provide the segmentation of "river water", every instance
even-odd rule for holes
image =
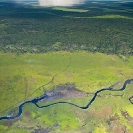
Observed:
[[[20,106],[19,104],[18,114],[14,116],[10,115],[5,116],[1,117],[0,116],[0,120],[10,120],[14,119],[19,118],[22,113],[22,109],[25,104],[32,103],[35,105],[36,105],[36,107],[40,108],[44,108],[58,104],[70,104],[68,105],[74,106],[81,109],[88,109],[92,103],[96,100],[97,95],[101,92],[106,91],[121,91],[125,90],[128,84],[132,84],[133,83],[133,79],[130,79],[129,81],[129,79],[125,81],[121,89],[117,90],[112,90],[114,89],[110,87],[108,88],[103,88],[95,92],[93,97],[92,98],[88,103],[87,105],[83,107],[81,106],[79,106],[73,103],[67,102],[57,102],[43,106],[39,106],[37,103],[42,100],[47,98],[50,96],[46,95],[46,94],[38,98],[35,98],[31,100],[23,102]],[[129,98],[130,103],[133,104],[132,100],[131,100],[133,97],[133,96]]]

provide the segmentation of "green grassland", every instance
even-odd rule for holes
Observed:
[[[1,87],[0,94],[1,94],[0,101],[1,101],[0,108],[0,116],[6,115],[12,110],[17,110],[17,106],[23,101],[42,95],[45,90],[49,90],[60,84],[64,84],[69,83],[74,84],[80,90],[87,92],[92,92],[92,93],[101,88],[108,87],[117,82],[118,81],[124,82],[124,80],[132,78],[133,72],[133,57],[118,56],[114,55],[109,55],[98,53],[90,53],[83,51],[79,51],[71,53],[69,52],[61,51],[59,52],[52,52],[44,54],[30,54],[18,55],[11,53],[0,53],[0,71],[1,69],[0,76]],[[125,91],[121,92],[102,92],[95,102],[94,102],[90,108],[86,110],[82,110],[72,106],[65,104],[61,104],[42,109],[35,108],[35,105],[30,104],[26,104],[23,109],[24,110],[22,115],[19,119],[8,121],[0,121],[0,131],[3,132],[15,133],[22,132],[31,132],[38,128],[38,126],[44,128],[41,130],[49,130],[54,133],[62,132],[83,132],[92,131],[93,133],[106,132],[117,132],[118,128],[121,130],[125,125],[127,131],[133,132],[132,123],[129,118],[122,115],[122,111],[128,113],[129,117],[133,118],[133,112],[132,114],[133,107],[128,99],[132,94],[133,90],[130,84]],[[75,98],[62,100],[72,102],[81,106],[85,106],[93,95],[92,94],[84,98]],[[50,101],[52,102],[40,103],[40,105],[44,105],[57,101]],[[53,82],[47,84],[51,79],[55,75]],[[116,127],[111,130],[111,124],[118,127]],[[125,94],[122,96],[114,96],[118,94]],[[109,120],[114,117],[116,117],[114,121]],[[40,86],[45,85],[42,87]],[[27,129],[32,128],[29,130]]]
[[[88,12],[88,10],[79,9],[73,8],[60,7],[53,7],[55,8],[51,8],[55,10],[60,10],[70,12],[78,12],[83,13],[84,12]]]
[[[133,20],[133,18],[127,17],[128,16],[115,15],[106,15],[102,16],[96,16],[91,18],[103,18],[104,19],[105,18],[116,19],[120,18],[125,19],[129,19]]]
[[[90,18],[91,20],[91,18],[104,19],[128,19],[133,20],[133,18],[126,16],[119,15],[109,14],[105,14],[107,15],[100,16],[86,17],[70,17],[73,18]],[[70,16],[65,16],[68,17]]]
[[[125,10],[119,10],[106,8],[104,8],[102,9],[106,12],[128,12]]]

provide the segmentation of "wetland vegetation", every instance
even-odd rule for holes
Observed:
[[[52,89],[59,85],[68,84],[73,84],[77,88],[82,91],[88,93],[88,96],[79,98],[75,97],[67,99],[59,99],[52,101],[40,102],[39,106],[50,104],[54,102],[62,101],[70,102],[76,104],[80,106],[85,106],[92,97],[97,90],[110,86],[120,80],[122,83],[115,88],[120,88],[125,79],[132,78],[133,72],[132,70],[133,66],[133,57],[128,58],[128,61],[125,61],[115,55],[108,55],[97,53],[88,53],[83,51],[71,53],[69,52],[61,51],[59,52],[53,52],[42,54],[26,54],[18,56],[12,53],[1,53],[1,91],[2,96],[0,100],[5,102],[1,102],[1,116],[9,114],[11,110],[14,111],[14,115],[17,114],[17,107],[24,101],[32,99],[41,96],[44,92]],[[35,129],[39,129],[36,122],[39,122],[39,125],[44,128],[51,128],[56,131],[56,128],[62,131],[76,130],[81,123],[87,125],[92,125],[92,128],[88,128],[88,126],[85,126],[85,129],[90,131],[96,128],[95,124],[98,125],[101,123],[96,120],[102,119],[102,127],[98,130],[104,129],[106,127],[111,130],[107,125],[106,120],[110,119],[117,114],[119,119],[116,121],[124,121],[128,129],[132,131],[131,124],[133,124],[129,122],[120,114],[120,110],[127,112],[131,118],[131,120],[133,116],[132,111],[133,106],[129,104],[131,104],[127,99],[132,96],[132,85],[129,85],[125,91],[121,92],[101,92],[97,99],[90,108],[86,111],[82,111],[73,107],[66,105],[56,105],[52,107],[38,110],[34,105],[26,104],[23,108],[23,115],[18,119],[10,121],[12,122],[4,121],[0,123],[3,125],[0,130],[4,131],[6,129],[6,131],[13,131],[17,132],[17,130],[23,131],[27,131],[27,128],[32,128],[29,132]],[[102,117],[102,113],[107,109],[107,107],[110,115],[106,114],[104,120]],[[49,83],[54,75],[56,75],[53,81]],[[97,110],[101,110],[101,114],[97,114]],[[84,127],[81,127],[79,131],[83,131]],[[31,124],[28,124],[30,121],[35,121]],[[27,127],[23,122],[28,123]],[[92,123],[89,123],[90,119],[92,120]],[[67,127],[70,123],[72,126]],[[58,125],[55,129],[54,125]],[[82,120],[80,122],[77,118]],[[12,126],[7,125],[11,123]],[[115,126],[116,123],[113,121]],[[83,117],[82,119],[79,117]]]
[[[132,2],[127,2],[123,3],[117,2],[98,2],[87,2],[86,4],[72,7],[47,7],[17,6],[14,3],[0,2],[0,85],[1,83],[0,92],[0,117],[13,114],[16,115],[18,110],[18,106],[27,100],[31,100],[42,95],[46,92],[49,93],[53,89],[57,93],[60,89],[54,89],[60,86],[70,86],[78,89],[70,92],[66,89],[62,92],[66,97],[55,98],[54,100],[48,100],[38,103],[39,106],[43,106],[61,101],[73,103],[80,106],[85,106],[92,98],[95,92],[99,90],[113,85],[113,89],[119,90],[122,86],[125,80],[133,78],[133,15]],[[133,104],[133,85],[130,83],[124,91],[118,92],[109,91],[98,94],[97,98],[90,108],[86,110],[82,110],[66,104],[52,106],[48,108],[42,109],[37,108],[35,105],[30,103],[23,106],[23,114],[18,119],[10,120],[4,120],[0,121],[0,132],[15,133],[28,133],[45,132],[60,133],[65,132],[80,133],[84,132],[101,133],[113,133],[124,132],[133,133]],[[68,92],[73,96],[66,96]],[[114,85],[117,81],[121,81],[118,84]],[[77,97],[76,93],[82,96]]]

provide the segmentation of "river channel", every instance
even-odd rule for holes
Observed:
[[[112,88],[111,87],[107,88],[103,88],[95,92],[94,95],[90,101],[89,101],[87,105],[83,107],[81,106],[79,106],[73,103],[67,102],[57,102],[43,106],[39,106],[37,103],[42,100],[48,98],[49,96],[45,94],[42,96],[41,97],[32,99],[33,100],[26,101],[19,105],[18,114],[15,116],[13,116],[13,114],[1,117],[0,116],[0,120],[5,120],[3,119],[7,120],[10,120],[15,119],[20,117],[23,111],[23,107],[25,104],[32,103],[35,105],[36,105],[36,107],[40,108],[44,108],[55,105],[56,104],[68,104],[72,106],[74,106],[81,109],[88,109],[92,103],[96,100],[97,95],[101,92],[106,91],[121,91],[125,90],[128,84],[132,84],[133,83],[133,79],[128,80],[130,79],[127,80],[125,81],[121,89],[117,90],[115,90]],[[133,96],[129,98],[130,103],[133,104],[133,101],[132,103],[131,98],[133,98]]]

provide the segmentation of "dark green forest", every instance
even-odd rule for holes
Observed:
[[[107,2],[102,4],[89,2],[85,5],[72,7],[70,8],[83,9],[88,10],[88,12],[68,12],[59,10],[55,10],[51,7],[44,8],[40,7],[24,6],[17,6],[12,3],[8,3],[0,2],[0,50],[4,52],[8,52],[25,53],[29,52],[32,53],[43,53],[51,51],[55,51],[64,50],[72,52],[76,50],[84,50],[92,52],[100,52],[110,54],[114,54],[133,55],[133,4],[132,2],[123,3]],[[109,15],[124,16],[124,18],[120,17],[116,18],[96,18],[96,16],[105,16]]]

